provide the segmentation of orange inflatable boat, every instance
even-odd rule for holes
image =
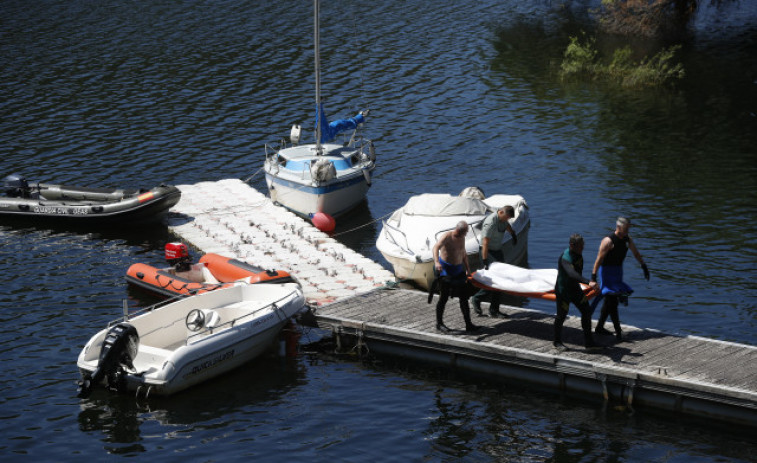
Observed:
[[[165,268],[158,268],[142,263],[132,264],[127,271],[126,279],[129,284],[169,297],[179,295],[188,296],[221,288],[231,286],[239,282],[245,282],[250,284],[267,283],[277,284],[297,281],[287,272],[280,270],[266,270],[236,259],[225,257],[217,254],[209,253],[202,256],[198,264],[192,265],[192,269],[187,272],[176,272],[173,267]]]

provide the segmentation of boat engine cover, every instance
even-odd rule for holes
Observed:
[[[170,242],[165,245],[165,258],[168,263],[173,266],[180,262],[187,263],[191,261],[189,254],[188,248],[186,244],[179,242]]]
[[[28,182],[23,176],[14,173],[5,177],[3,180],[3,188],[6,194],[11,197],[27,197],[30,189]]]
[[[87,397],[90,393],[92,388],[105,378],[107,387],[120,390],[122,381],[125,379],[123,374],[124,366],[134,370],[133,361],[137,355],[139,344],[139,338],[137,330],[133,325],[126,323],[120,323],[109,329],[102,344],[97,367],[91,375],[84,378],[80,384],[79,397]]]

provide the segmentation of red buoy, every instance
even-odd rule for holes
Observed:
[[[335,225],[335,219],[327,213],[319,212],[312,215],[311,221],[316,228],[321,231],[327,233],[333,232]]]

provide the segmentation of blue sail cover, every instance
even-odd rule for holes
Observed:
[[[360,124],[364,122],[365,118],[363,114],[359,114],[352,118],[336,120],[330,123],[329,123],[327,117],[326,119],[322,102],[317,109],[316,120],[316,129],[319,123],[321,124],[320,128],[321,132],[321,143],[333,141],[337,134],[344,131],[354,129]]]

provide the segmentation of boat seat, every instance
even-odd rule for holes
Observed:
[[[205,264],[198,264],[202,266],[201,267],[202,276],[204,283],[209,284],[218,284],[220,283],[211,272],[207,267]]]
[[[220,315],[214,310],[209,310],[203,309],[202,311],[205,316],[205,321],[204,328],[213,328],[220,324]]]

